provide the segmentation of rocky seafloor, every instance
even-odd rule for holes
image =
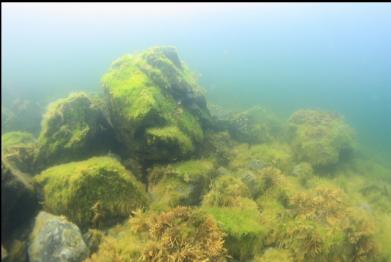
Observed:
[[[39,135],[35,136],[16,125],[9,129],[4,122],[1,130],[11,131],[2,134],[1,227],[2,261],[32,261],[36,262],[79,261],[99,262],[140,261],[391,261],[391,171],[361,152],[353,130],[339,114],[313,109],[303,109],[295,112],[287,119],[282,119],[259,106],[240,112],[231,112],[207,102],[204,90],[173,47],[155,47],[135,54],[123,56],[114,62],[102,78],[103,93],[98,95],[77,92],[51,103],[43,115]],[[19,116],[19,126],[24,125]]]

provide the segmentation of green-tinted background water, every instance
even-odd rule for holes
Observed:
[[[181,56],[200,77],[200,81],[206,89],[210,101],[235,109],[259,104],[288,117],[295,109],[311,107],[340,112],[355,129],[360,142],[375,156],[387,161],[391,158],[391,4],[386,3],[307,4],[292,4],[62,4],[2,4],[2,101],[6,106],[17,98],[28,99],[43,105],[72,91],[81,90],[101,92],[100,78],[113,60],[125,53],[130,53],[158,45],[173,45],[177,47]]]

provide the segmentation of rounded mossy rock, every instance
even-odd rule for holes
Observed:
[[[1,149],[2,155],[12,167],[26,173],[34,173],[34,161],[35,155],[37,151],[37,141],[31,133],[20,131],[14,131],[12,132],[8,132],[3,134],[1,138],[1,142],[2,146]]]
[[[41,170],[46,167],[71,161],[80,160],[99,153],[108,153],[111,144],[114,144],[110,130],[110,126],[105,117],[98,99],[90,98],[85,92],[77,92],[69,95],[68,97],[60,99],[50,104],[43,118],[41,131],[38,139],[39,147],[36,159],[37,170]]]
[[[210,190],[204,197],[202,203],[202,209],[214,217],[222,231],[225,233],[225,246],[232,257],[240,261],[249,261],[262,247],[262,239],[264,235],[264,230],[260,220],[260,214],[257,205],[253,200],[249,198],[250,192],[246,185],[237,177],[230,175],[222,175],[213,182]]]
[[[203,127],[208,124],[210,117],[205,98],[193,75],[186,66],[179,58],[174,47],[155,47],[133,55],[126,55],[113,62],[109,71],[103,76],[102,81],[107,100],[111,118],[118,140],[122,142],[131,154],[135,154],[146,161],[169,161],[184,157],[192,153],[196,147],[203,139]]]
[[[94,227],[98,228],[113,224],[130,215],[132,210],[146,206],[148,201],[146,193],[142,184],[114,158],[108,157],[94,157],[87,160],[78,162],[73,162],[52,167],[41,172],[42,173],[34,178],[36,183],[42,188],[44,200],[43,203],[45,209],[52,213],[60,215],[64,215],[71,221],[83,228],[88,227]]]
[[[176,207],[160,214],[136,212],[134,217],[129,220],[127,224],[113,228],[108,236],[104,237],[97,253],[93,254],[87,261],[89,262],[118,261],[130,262],[131,261],[214,261],[218,262],[227,261],[227,254],[224,245],[223,234],[212,217],[208,215],[202,210],[188,207]]]
[[[323,168],[336,165],[340,160],[348,157],[354,149],[353,129],[340,117],[337,114],[315,110],[305,109],[293,113],[289,120],[292,138],[292,143],[296,157],[301,161],[305,161],[309,163],[314,167]]]
[[[162,166],[156,166],[149,172],[148,188],[148,192],[151,197],[151,209],[156,210],[166,210],[181,205],[196,205],[200,203],[203,195],[208,191],[210,182],[214,175],[215,167],[214,162],[206,159],[202,159],[200,160],[190,160]]]

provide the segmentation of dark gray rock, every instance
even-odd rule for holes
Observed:
[[[36,218],[33,230],[30,236],[28,250],[29,262],[44,262],[48,261],[53,262],[77,262],[82,261],[89,256],[89,250],[83,239],[79,228],[74,224],[66,220],[66,218],[61,216],[56,216],[43,211],[41,211]]]

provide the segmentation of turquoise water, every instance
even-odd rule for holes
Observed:
[[[391,5],[386,3],[370,4],[303,4],[153,4],[141,5],[113,4],[2,4],[2,103],[8,104],[17,98],[25,98],[43,105],[72,91],[81,90],[101,92],[100,78],[114,59],[125,53],[130,53],[158,45],[172,45],[177,47],[181,56],[193,70],[199,73],[199,80],[205,88],[210,101],[235,108],[244,108],[258,103],[288,117],[296,108],[313,107],[341,113],[355,129],[360,142],[374,155],[386,160],[391,159],[391,44]]]

